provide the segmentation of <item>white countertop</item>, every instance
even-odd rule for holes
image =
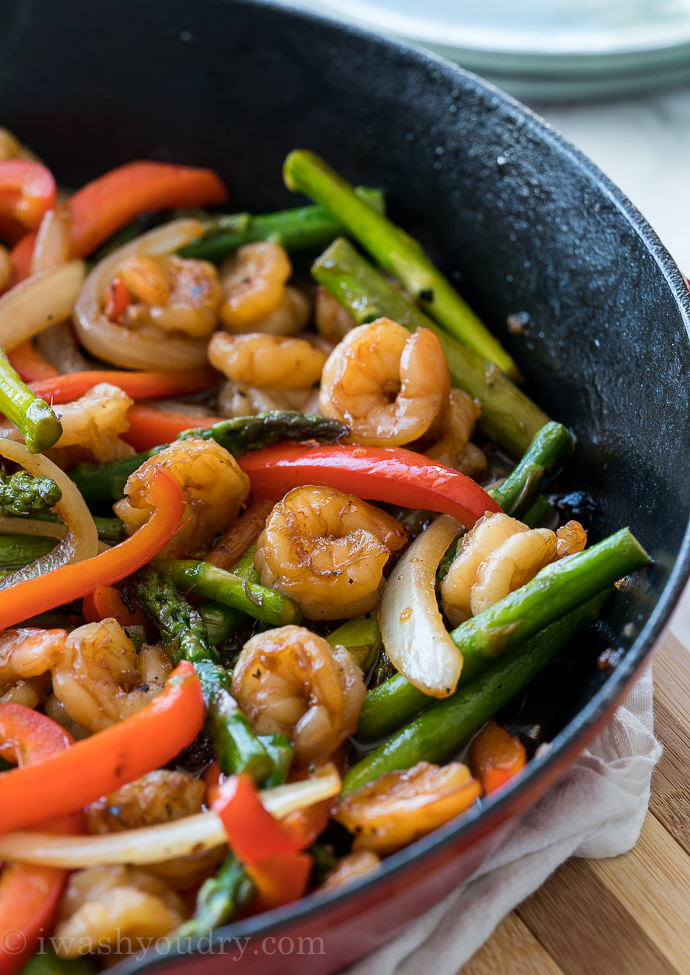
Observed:
[[[685,88],[644,98],[558,106],[537,104],[531,106],[598,165],[626,194],[650,223],[686,275],[690,276],[690,113],[690,86]],[[690,647],[690,585],[688,585],[669,626],[681,642]]]

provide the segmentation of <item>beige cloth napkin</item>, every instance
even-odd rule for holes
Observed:
[[[348,975],[417,975],[431,971],[436,975],[454,975],[484,942],[504,916],[539,887],[554,870],[570,856],[597,858],[617,856],[633,848],[639,836],[648,806],[652,771],[663,751],[653,732],[653,685],[649,668],[611,720],[563,777],[530,812],[505,844],[465,883],[407,928],[404,934],[346,971]]]

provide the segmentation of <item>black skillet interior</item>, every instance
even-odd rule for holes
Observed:
[[[322,155],[354,182],[383,187],[393,216],[420,239],[517,359],[529,392],[551,416],[573,427],[580,445],[568,475],[569,488],[591,492],[597,498],[596,537],[629,523],[656,562],[629,593],[618,593],[608,618],[617,625],[616,646],[628,651],[622,670],[631,671],[658,633],[687,575],[687,543],[678,561],[689,516],[690,436],[687,383],[690,374],[689,303],[678,272],[645,222],[601,174],[530,113],[477,79],[413,50],[267,4],[213,0],[61,0],[4,0],[0,40],[0,101],[2,121],[47,160],[62,183],[76,186],[116,164],[142,157],[205,165],[219,170],[232,190],[233,209],[259,211],[296,202],[281,184],[281,163],[290,148],[307,147]],[[591,664],[573,703],[575,711],[601,699],[606,675]],[[506,316],[517,311],[530,316],[524,336],[510,335]]]

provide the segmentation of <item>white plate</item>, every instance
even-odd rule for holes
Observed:
[[[562,98],[606,95],[648,90],[652,85],[668,85],[690,79],[690,0],[482,0],[426,0],[423,4],[416,0],[288,0],[291,5],[342,19],[384,34],[400,37],[425,46],[492,80],[522,98]]]

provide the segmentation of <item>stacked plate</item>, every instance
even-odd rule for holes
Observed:
[[[474,0],[403,0],[287,0],[290,5],[354,23],[365,28],[417,43],[477,72],[518,97],[529,100],[565,100],[645,92],[654,87],[669,86],[690,80],[690,0],[521,0],[485,0],[479,3]]]

